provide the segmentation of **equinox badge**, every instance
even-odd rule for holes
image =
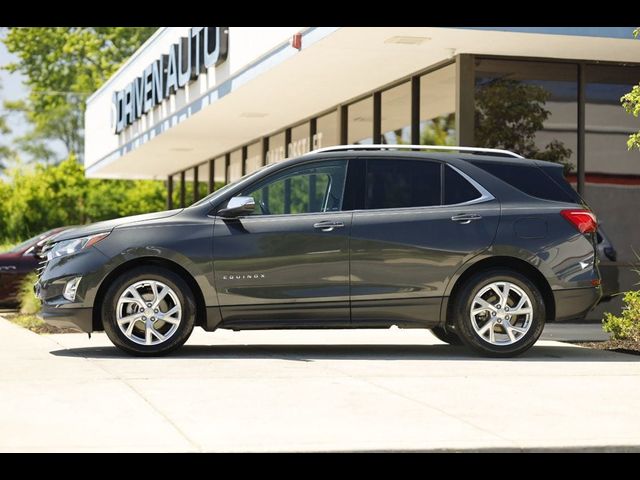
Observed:
[[[256,273],[254,274],[239,274],[223,275],[222,279],[225,280],[234,280],[255,279],[261,279],[265,278],[265,274],[261,273]]]

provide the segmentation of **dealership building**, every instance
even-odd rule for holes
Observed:
[[[268,164],[318,148],[341,144],[400,143],[510,148],[521,154],[564,163],[569,180],[594,209],[617,252],[621,288],[629,288],[635,280],[628,267],[640,247],[639,207],[640,203],[640,152],[626,150],[627,135],[640,129],[640,121],[623,111],[619,99],[640,81],[640,40],[633,40],[632,27],[476,27],[454,28],[424,27],[169,27],[159,29],[87,102],[85,121],[85,170],[88,177],[131,179],[162,179],[167,183],[167,207],[187,206],[216,188]]]

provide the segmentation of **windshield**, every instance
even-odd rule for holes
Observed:
[[[23,250],[30,245],[35,243],[41,238],[43,238],[49,234],[52,230],[45,232],[30,238],[22,242],[10,249],[2,253],[15,253],[19,252]]]
[[[245,175],[239,179],[222,187],[214,192],[194,203],[188,208],[200,206],[208,202],[210,202],[223,195],[231,189],[236,186],[242,183],[246,183],[250,182],[253,177],[259,173],[274,167],[278,164],[275,163],[263,166],[251,173]]]

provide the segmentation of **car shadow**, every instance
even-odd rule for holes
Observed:
[[[411,345],[349,344],[331,345],[303,344],[257,344],[253,345],[187,345],[166,357],[137,357],[149,361],[169,358],[177,360],[186,359],[217,359],[224,360],[279,359],[293,361],[338,360],[371,360],[375,361],[420,360],[459,361],[477,360],[488,361],[505,361],[480,356],[463,347],[458,347],[447,345]],[[640,356],[583,348],[577,348],[569,345],[535,346],[523,355],[507,360],[522,362],[640,362]],[[100,346],[63,349],[51,351],[52,355],[62,357],[78,357],[94,359],[103,359],[134,358],[111,346]]]

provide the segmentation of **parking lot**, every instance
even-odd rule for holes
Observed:
[[[330,451],[529,450],[562,448],[573,450],[640,450],[640,357],[586,349],[545,339],[521,358],[506,360],[485,359],[471,355],[465,349],[446,346],[423,330],[286,331],[194,333],[184,349],[168,358],[141,359],[124,356],[100,333],[89,339],[81,334],[39,336],[0,319],[0,451]]]

